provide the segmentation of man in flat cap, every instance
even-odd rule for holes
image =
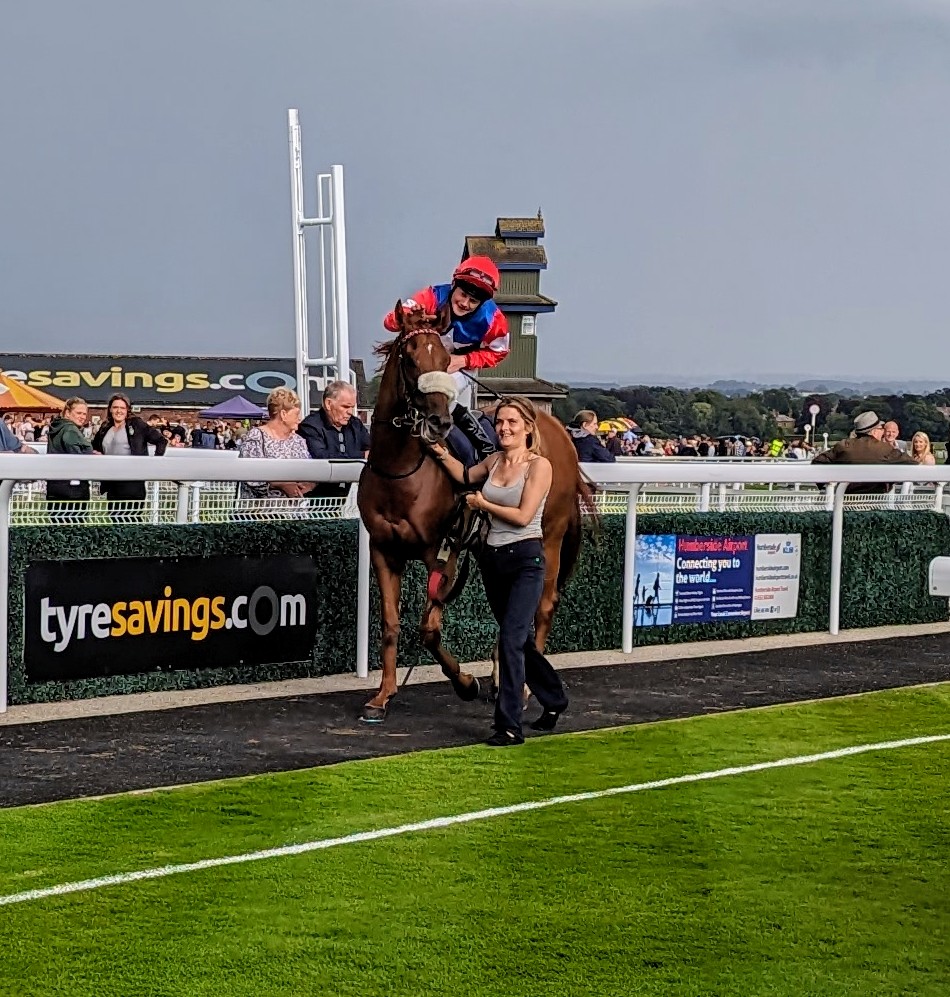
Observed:
[[[912,458],[884,441],[884,424],[873,410],[859,414],[854,420],[854,431],[851,437],[837,443],[834,447],[815,456],[812,464],[834,463],[847,464],[915,464]],[[847,486],[847,492],[884,493],[891,487],[886,483],[852,483]]]

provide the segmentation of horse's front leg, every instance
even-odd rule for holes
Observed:
[[[478,679],[469,673],[463,672],[457,659],[442,643],[442,617],[444,608],[442,603],[430,597],[426,602],[420,624],[420,632],[423,645],[440,665],[443,672],[449,679],[457,695],[464,701],[472,701],[478,697],[480,689]],[[431,579],[433,570],[442,570],[445,574],[444,591],[450,590],[456,569],[456,559],[454,554],[445,568],[440,568],[433,558],[425,560]]]
[[[366,722],[381,722],[385,719],[389,701],[397,692],[396,674],[398,641],[400,626],[400,598],[403,566],[390,560],[374,546],[371,550],[371,559],[380,594],[381,604],[381,680],[377,694],[364,705],[361,719]]]

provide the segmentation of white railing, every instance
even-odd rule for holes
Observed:
[[[107,502],[106,496],[101,494],[97,482],[92,481],[89,501],[47,500],[43,481],[16,484],[11,497],[9,523],[15,526],[37,526],[138,524],[211,523],[291,519],[322,520],[355,517],[355,484],[349,486],[349,493],[342,496],[301,499],[280,497],[254,498],[238,495],[238,482],[183,482],[187,487],[185,520],[179,520],[179,492],[175,482],[147,481],[145,499]]]
[[[753,512],[798,512],[831,511],[833,507],[833,488],[779,491],[737,490],[723,485],[704,497],[702,487],[685,485],[681,491],[649,491],[644,488],[637,493],[637,512],[641,514],[677,512],[725,512],[730,511]],[[903,492],[892,489],[884,494],[846,494],[844,502],[845,510],[866,511],[885,509],[909,511],[946,510],[938,506],[936,489]],[[604,490],[595,495],[595,508],[602,514],[626,514],[630,494],[626,491]]]
[[[189,523],[189,485],[195,481],[214,482],[277,480],[356,483],[362,468],[362,461],[332,461],[277,459],[246,459],[239,461],[202,460],[168,453],[161,458],[60,455],[28,455],[0,454],[0,713],[7,709],[10,506],[15,481],[93,479],[100,481],[133,480],[174,482],[176,486],[176,523]],[[674,485],[699,485],[700,509],[711,509],[714,491],[736,484],[823,485],[832,513],[831,592],[828,629],[833,635],[839,632],[842,541],[846,486],[850,483],[934,485],[929,507],[942,510],[944,486],[950,481],[950,466],[876,465],[814,465],[798,461],[758,463],[719,463],[712,460],[662,460],[662,482]],[[627,462],[582,465],[589,479],[606,491],[627,494],[624,560],[622,648],[626,652],[632,651],[634,560],[639,495],[644,485],[654,484],[659,476],[657,462],[635,460]],[[357,588],[357,675],[368,677],[369,619],[369,537],[360,525]]]
[[[37,526],[139,524],[171,524],[179,522],[179,493],[175,482],[148,481],[144,501],[122,501],[109,503],[94,481],[89,502],[47,500],[43,481],[16,484],[10,502],[9,523],[14,526]],[[186,523],[227,523],[254,520],[325,520],[357,517],[355,484],[346,495],[306,499],[283,498],[250,498],[239,495],[237,481],[188,482]],[[833,508],[833,490],[805,486],[795,490],[785,487],[774,490],[747,489],[721,483],[705,494],[700,484],[683,483],[676,488],[642,488],[637,495],[638,514],[680,512],[796,512],[829,511]],[[882,495],[846,494],[844,505],[849,510],[897,509],[911,512],[935,508],[937,494],[934,488],[912,490],[908,484],[905,491],[893,489]],[[629,495],[627,491],[601,490],[595,495],[595,507],[600,514],[626,514]]]

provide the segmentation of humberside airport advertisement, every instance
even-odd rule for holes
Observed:
[[[635,559],[634,627],[789,618],[797,616],[801,553],[801,534],[760,534],[745,536],[703,536],[645,535],[637,537]]]

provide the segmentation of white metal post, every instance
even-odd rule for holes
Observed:
[[[8,644],[9,622],[8,604],[9,598],[10,525],[10,504],[15,481],[3,479],[0,483],[0,713],[7,713],[8,699],[8,659],[9,649]]]
[[[333,253],[333,272],[335,315],[335,336],[334,351],[336,358],[337,378],[347,381],[351,381],[348,329],[348,300],[343,169],[342,165],[335,165],[331,167],[332,203],[332,217],[331,226]]]
[[[825,507],[827,511],[834,511],[835,493],[835,485],[830,483],[825,486]]]
[[[829,616],[829,634],[834,635],[839,634],[840,616],[842,556],[843,548],[843,505],[844,497],[847,487],[847,483],[840,483],[834,486],[832,525],[831,570]]]
[[[291,199],[293,238],[293,268],[295,311],[295,346],[297,391],[300,396],[304,415],[309,412],[309,385],[306,361],[308,349],[308,328],[304,210],[303,177],[301,138],[298,111],[291,108],[288,113],[291,178]]]
[[[935,488],[934,505],[934,511],[939,512],[943,512],[944,484],[942,483],[938,483]]]
[[[710,509],[710,499],[711,485],[708,481],[701,484],[700,494],[699,511],[702,512],[708,512]]]
[[[178,482],[176,510],[176,517],[175,522],[179,524],[187,524],[189,520],[189,501],[191,488],[189,482]]]
[[[640,485],[634,484],[629,488],[625,524],[625,536],[622,596],[623,600],[622,613],[622,651],[629,654],[633,648],[634,604],[636,596],[634,589],[635,581],[635,561],[637,514],[637,501]]]
[[[330,348],[327,333],[335,327],[333,316],[333,300],[328,298],[327,281],[327,235],[325,227],[318,227],[319,267],[320,337],[320,357],[329,356]],[[317,178],[317,212],[319,217],[332,216],[332,188],[329,187],[331,178],[328,174],[320,174]],[[329,256],[331,272],[333,267],[332,258],[333,248],[331,239]],[[325,181],[328,187],[329,193],[327,200],[324,196]],[[326,207],[328,199],[331,206],[329,214]],[[332,285],[329,292],[331,296],[333,292]]]
[[[160,482],[156,480],[148,482],[148,494],[150,513],[149,520],[152,525],[158,524],[160,520]]]
[[[305,413],[310,411],[311,368],[318,368],[322,381],[334,377],[352,382],[350,366],[344,188],[343,166],[333,164],[330,173],[317,175],[317,217],[307,217],[305,207],[301,135],[298,112],[292,108],[288,113],[290,151],[295,311],[295,343],[297,388]],[[309,226],[318,229],[320,312],[319,356],[313,356],[310,347],[307,268],[305,232]]]

